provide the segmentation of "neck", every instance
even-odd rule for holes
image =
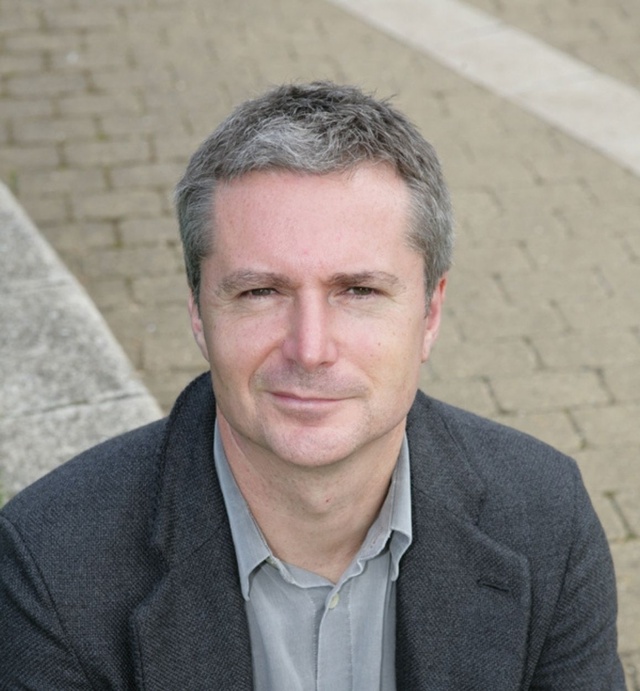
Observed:
[[[320,467],[295,465],[244,444],[220,414],[218,420],[221,437],[230,468],[241,491],[272,552],[282,560],[323,576],[333,582],[337,581],[357,553],[386,496],[402,443],[404,425],[372,448],[331,464]]]

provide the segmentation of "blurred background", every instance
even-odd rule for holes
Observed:
[[[276,83],[322,79],[358,84],[382,97],[392,97],[438,149],[452,193],[459,237],[441,338],[424,373],[423,388],[427,393],[539,436],[577,459],[612,545],[619,580],[621,646],[631,689],[640,690],[640,333],[640,131],[640,57],[640,5],[634,0],[357,0],[105,0],[0,0],[0,177],[93,301],[146,387],[165,413],[186,383],[206,367],[191,337],[185,306],[187,293],[171,195],[190,154],[234,105]]]

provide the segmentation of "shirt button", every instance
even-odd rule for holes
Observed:
[[[338,605],[340,597],[338,593],[335,593],[331,598],[328,604],[328,608],[331,610],[335,608]]]

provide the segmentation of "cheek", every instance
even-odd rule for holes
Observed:
[[[277,325],[273,320],[261,318],[241,319],[218,318],[214,323],[208,333],[208,346],[211,368],[230,379],[238,379],[247,378],[278,344],[278,332]]]
[[[391,326],[378,333],[371,329],[361,334],[361,338],[353,343],[350,349],[362,367],[367,370],[371,378],[383,385],[389,386],[400,389],[413,383],[414,373],[419,371],[422,361],[422,331],[416,327],[412,329]]]

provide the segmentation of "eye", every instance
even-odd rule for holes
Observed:
[[[256,298],[267,297],[276,293],[275,289],[269,288],[256,288],[254,289],[247,290],[241,293],[241,297]]]
[[[354,297],[359,298],[369,297],[378,293],[374,288],[363,286],[352,286],[346,291]]]

